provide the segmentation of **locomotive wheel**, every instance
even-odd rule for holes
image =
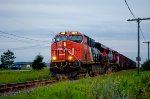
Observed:
[[[74,66],[79,69],[80,69],[81,65],[80,61],[75,60],[74,62]]]
[[[100,74],[105,74],[107,71],[107,67],[106,66],[102,66],[100,70]]]
[[[56,80],[60,80],[60,74],[56,74],[55,77]]]
[[[49,76],[50,74],[50,77],[55,77],[56,74],[54,72],[50,72]]]
[[[56,74],[55,77],[56,80],[61,80],[66,79],[66,78],[65,74]]]
[[[90,77],[94,77],[94,72],[91,71],[89,74]]]
[[[68,78],[69,79],[75,79],[78,75],[78,71],[74,71],[74,72],[67,73],[66,75]]]
[[[117,66],[112,66],[112,72],[117,72]]]
[[[112,69],[113,71],[112,67],[109,67],[107,71],[106,72],[107,74],[112,73]]]
[[[76,68],[79,64],[79,63],[76,59],[74,62],[74,66],[76,66]]]
[[[59,80],[59,75],[53,72],[51,72],[50,75],[50,77],[55,78],[53,79]]]

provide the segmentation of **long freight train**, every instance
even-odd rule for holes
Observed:
[[[123,55],[111,49],[100,43],[95,41],[91,38],[79,32],[60,32],[60,33],[56,35],[51,46],[51,55],[50,72],[51,76],[53,76],[58,79],[59,79],[60,76],[67,76],[68,78],[72,78],[77,76],[80,74],[88,74],[91,76],[98,73],[101,74],[109,72],[112,72],[124,69],[132,69],[136,68],[136,63],[130,59]]]

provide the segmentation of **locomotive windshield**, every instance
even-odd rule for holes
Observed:
[[[69,40],[79,43],[83,42],[82,41],[82,36],[78,35],[71,35],[70,37],[69,35]]]
[[[67,40],[67,36],[56,36],[55,38],[55,42],[58,42],[62,40]]]
[[[82,41],[82,36],[78,35],[72,35],[68,36],[64,35],[65,36],[56,36],[55,38],[55,42],[58,42],[64,40],[69,40],[74,42],[81,43]]]

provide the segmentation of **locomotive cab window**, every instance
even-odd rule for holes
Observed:
[[[82,41],[82,36],[78,35],[71,35],[70,37],[69,35],[69,40],[79,43],[83,42]]]
[[[84,34],[84,43],[87,44],[87,38]]]
[[[55,38],[55,42],[58,42],[62,40],[67,40],[67,36],[63,35],[65,36],[56,36]]]

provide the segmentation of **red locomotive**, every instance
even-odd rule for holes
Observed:
[[[113,71],[117,71],[123,69],[137,68],[136,67],[136,63],[128,58],[124,56],[116,51],[113,50],[98,42],[96,42],[91,38],[79,32],[60,32],[60,33],[56,35],[51,46],[51,59],[50,70],[51,76],[58,78],[63,75],[64,75],[70,78],[78,76],[80,74],[87,74],[87,73],[91,76],[92,76],[97,73],[104,73]]]

